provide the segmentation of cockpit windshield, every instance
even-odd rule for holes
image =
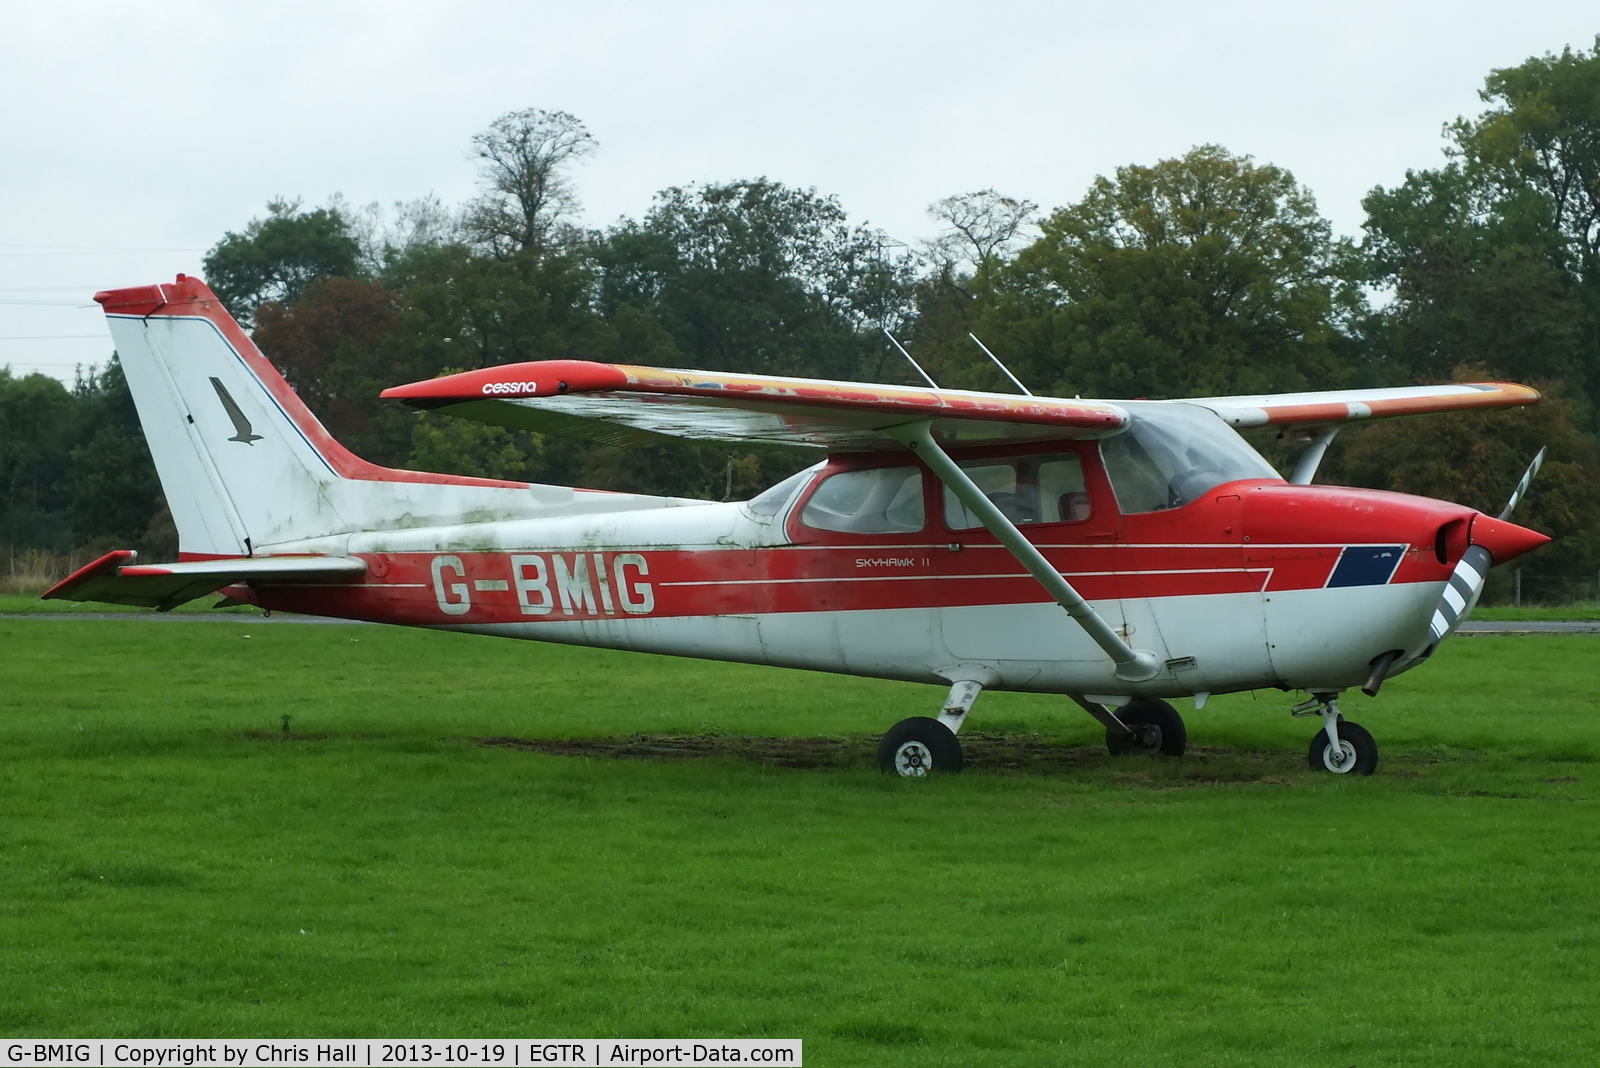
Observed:
[[[1125,432],[1100,441],[1101,454],[1122,513],[1135,514],[1180,507],[1220,484],[1241,479],[1271,479],[1281,481],[1281,477],[1241,436],[1210,410],[1195,404],[1123,402],[1133,419]]]
[[[746,503],[745,507],[755,516],[770,518],[780,512],[800,488],[818,471],[827,465],[825,460],[802,470],[767,489]]]

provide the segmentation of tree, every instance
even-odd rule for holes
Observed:
[[[76,427],[74,397],[60,381],[38,373],[14,378],[9,368],[0,368],[0,520],[7,541],[24,547],[66,551],[75,545],[66,509],[70,499],[69,475],[74,431]]]
[[[940,235],[928,243],[927,250],[938,272],[945,280],[953,283],[982,269],[995,265],[1010,254],[1023,231],[1032,221],[1038,205],[1031,201],[1002,196],[993,187],[973,193],[948,197],[928,206],[928,214],[943,224]]]
[[[161,535],[159,518],[166,510],[160,482],[119,360],[114,355],[104,371],[81,377],[74,389],[78,443],[70,451],[68,517],[79,542],[96,539],[106,548],[134,546],[148,556],[174,558],[177,551],[175,528],[170,538]]]
[[[383,464],[402,463],[410,451],[411,425],[408,417],[378,398],[383,388],[430,375],[413,357],[424,340],[400,341],[401,301],[395,293],[377,283],[349,278],[329,278],[310,283],[296,303],[267,302],[260,306],[254,340],[335,438],[362,457]]]
[[[832,377],[877,376],[885,371],[880,326],[896,327],[909,313],[910,256],[896,252],[883,233],[851,224],[837,200],[763,179],[665,190],[642,222],[627,221],[610,231],[594,250],[601,271],[600,310],[665,354],[701,368]]]
[[[1543,219],[1558,240],[1557,255],[1564,265],[1592,285],[1600,285],[1600,39],[1597,35],[1593,52],[1563,50],[1562,54],[1531,58],[1517,67],[1494,70],[1479,96],[1492,106],[1474,121],[1458,120],[1451,128],[1457,151],[1472,173],[1488,186],[1493,203],[1509,218],[1513,204]]]
[[[414,419],[410,464],[414,469],[487,478],[538,481],[537,458],[542,450],[542,435],[515,431],[457,418],[423,413]]]
[[[1349,384],[1356,378],[1356,353],[1339,328],[1362,307],[1350,248],[1334,240],[1311,195],[1287,171],[1208,145],[1152,166],[1122,166],[1113,180],[1100,176],[1081,202],[1057,210],[1040,224],[1043,235],[979,287],[982,333],[1015,359],[1025,380],[1066,395],[1178,397],[1219,393],[1280,391]]]
[[[358,277],[361,273],[362,250],[344,215],[334,207],[300,212],[300,201],[279,198],[269,202],[266,219],[252,219],[242,233],[228,232],[208,253],[203,261],[208,283],[236,319],[246,327],[253,325],[257,308],[268,300],[285,306],[296,302],[311,283],[327,277]]]
[[[527,109],[506,113],[473,138],[474,155],[479,161],[482,193],[467,211],[466,228],[473,239],[499,256],[542,252],[563,243],[562,221],[576,209],[578,199],[563,169],[594,152],[599,145],[579,120],[568,112]]]
[[[165,510],[159,482],[119,361],[114,354],[104,370],[81,373],[70,391],[56,379],[37,374],[18,379],[0,368],[0,539],[22,548],[64,553],[89,544],[102,548],[134,546],[158,554],[176,551],[175,542],[150,538],[153,521]]]
[[[993,273],[1012,255],[1026,228],[1031,225],[1037,205],[1030,201],[1003,196],[992,188],[973,193],[948,197],[928,206],[928,214],[943,224],[940,233],[923,247],[933,270],[918,278],[911,289],[915,310],[903,338],[914,351],[916,360],[942,385],[963,388],[1009,391],[1015,387],[974,348],[968,333],[976,328],[981,306],[977,291],[987,286]]]
[[[1364,247],[1374,282],[1392,289],[1395,299],[1382,318],[1386,356],[1410,374],[1438,378],[1458,364],[1475,364],[1498,376],[1561,379],[1586,392],[1591,405],[1600,400],[1600,41],[1595,52],[1549,55],[1491,73],[1480,96],[1490,107],[1474,120],[1458,119],[1447,127],[1447,163],[1436,170],[1411,171],[1396,189],[1375,188],[1363,202],[1368,214]]]

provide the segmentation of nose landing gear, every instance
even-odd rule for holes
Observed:
[[[1372,775],[1378,763],[1378,748],[1371,734],[1360,725],[1344,720],[1336,704],[1337,693],[1318,693],[1290,710],[1293,716],[1321,715],[1324,728],[1313,736],[1308,753],[1308,763],[1311,770],[1339,774]]]

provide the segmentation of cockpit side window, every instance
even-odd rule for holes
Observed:
[[[1081,459],[1075,452],[980,459],[961,462],[960,467],[994,505],[1015,524],[1082,522],[1091,516],[1090,499],[1086,489]],[[946,528],[953,530],[973,529],[983,525],[947,487],[944,492],[944,513]]]
[[[925,523],[921,467],[908,466],[841,471],[828,477],[817,488],[801,511],[800,522],[808,527],[819,530],[867,534],[912,533],[922,530]]]
[[[1133,418],[1125,432],[1100,441],[1101,455],[1122,513],[1135,514],[1181,507],[1223,483],[1243,479],[1283,479],[1242,437],[1210,410],[1194,404],[1163,402],[1159,403],[1125,403]]]

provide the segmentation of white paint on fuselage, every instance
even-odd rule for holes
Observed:
[[[1274,670],[1290,688],[1312,691],[1333,691],[1359,685],[1369,676],[1371,660],[1391,650],[1403,650],[1405,660],[1419,655],[1428,647],[1428,624],[1444,590],[1444,582],[1416,582],[1369,586],[1278,591],[1267,594],[1267,628]]]

